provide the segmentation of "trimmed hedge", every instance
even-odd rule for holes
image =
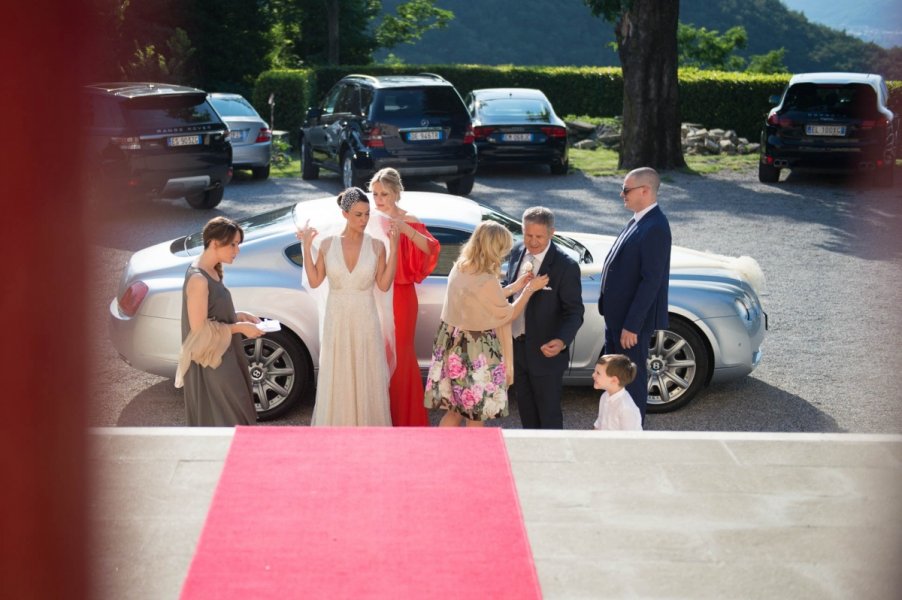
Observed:
[[[353,66],[322,67],[315,69],[266,71],[258,77],[253,96],[253,103],[263,115],[269,113],[266,101],[270,92],[276,93],[276,126],[290,131],[293,142],[309,106],[315,105],[336,82],[348,74],[364,73],[369,75],[435,73],[450,81],[463,96],[475,89],[495,87],[525,87],[542,89],[560,116],[570,114],[608,117],[622,115],[622,75],[619,67],[582,67],[450,65]],[[699,123],[709,128],[735,129],[739,135],[755,141],[759,138],[764,118],[771,106],[768,101],[770,96],[781,93],[790,78],[790,74],[768,75],[682,69],[678,74],[682,121]],[[898,114],[902,114],[902,82],[890,82],[890,107]]]

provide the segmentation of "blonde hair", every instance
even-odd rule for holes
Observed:
[[[373,190],[373,184],[378,182],[395,195],[395,201],[399,200],[403,187],[400,175],[394,168],[388,167],[376,172],[368,183],[368,188],[371,193]]]
[[[511,234],[505,227],[495,221],[481,221],[469,239],[462,248],[456,264],[458,270],[470,273],[490,273],[500,277],[500,267],[504,258],[510,251],[513,241]]]

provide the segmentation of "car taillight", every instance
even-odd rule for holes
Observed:
[[[475,139],[480,140],[486,139],[495,129],[494,127],[482,126],[478,126],[473,129]]]
[[[566,129],[562,127],[552,126],[548,126],[544,127],[541,127],[542,132],[547,136],[553,138],[565,138],[567,134]]]
[[[149,289],[147,285],[141,281],[136,281],[127,288],[118,302],[120,311],[128,317],[132,317],[137,313],[138,309],[146,296]]]
[[[474,143],[475,139],[475,135],[473,125],[468,125],[464,136],[463,143],[466,144]]]
[[[266,142],[271,140],[272,136],[271,130],[267,128],[261,128],[254,143],[259,143]]]
[[[875,127],[885,127],[889,125],[889,121],[886,117],[882,117],[875,120],[866,120],[862,121],[860,125],[861,129],[871,129]]]
[[[379,127],[373,127],[361,137],[362,138],[364,145],[370,148],[384,148],[384,143],[381,130]]]
[[[119,146],[120,149],[125,150],[141,150],[141,145],[140,138],[136,137],[112,137],[111,142],[115,145]]]
[[[768,116],[767,121],[768,124],[783,127],[793,127],[793,121],[787,117],[780,117],[777,113],[773,113]]]

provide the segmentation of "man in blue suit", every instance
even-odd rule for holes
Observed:
[[[671,247],[671,233],[668,221],[656,202],[660,179],[656,171],[650,168],[638,168],[626,174],[620,195],[626,208],[635,214],[618,237],[607,256],[603,267],[601,292],[598,302],[599,313],[605,318],[605,352],[609,354],[623,353],[633,360],[638,368],[635,380],[627,389],[644,417],[647,403],[647,363],[650,338],[655,330],[667,328],[668,322],[668,293]]]
[[[514,390],[523,429],[563,429],[561,401],[563,375],[569,365],[570,347],[583,320],[584,310],[579,265],[551,242],[554,231],[554,215],[548,208],[534,206],[523,213],[523,243],[512,248],[505,282],[511,283],[525,274],[529,277],[548,274],[549,280],[547,287],[535,293],[521,316],[512,323],[514,342]]]

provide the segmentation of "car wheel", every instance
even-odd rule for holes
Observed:
[[[648,362],[648,412],[657,413],[671,412],[684,406],[692,400],[708,380],[711,363],[707,347],[699,333],[686,322],[671,316],[668,329],[656,331],[651,338]]]
[[[301,159],[301,169],[302,179],[307,180],[314,180],[319,178],[319,168],[314,165],[312,157],[312,150],[308,142],[306,140],[302,142]]]
[[[758,169],[758,174],[759,182],[766,183],[777,183],[779,179],[780,169],[763,163],[759,162]]]
[[[219,205],[223,197],[224,192],[224,188],[220,187],[199,193],[187,196],[186,199],[188,203],[192,208],[199,209],[211,209]]]
[[[270,164],[263,167],[252,167],[252,175],[254,179],[261,180],[267,179],[270,175]]]
[[[272,332],[256,339],[243,339],[243,347],[248,361],[255,406],[259,420],[271,420],[284,414],[296,406],[310,391],[313,383],[312,368],[309,354],[303,344],[292,335],[284,332]]]
[[[556,175],[562,175],[567,174],[569,167],[569,161],[565,161],[561,162],[556,161],[551,163],[550,162],[551,174]]]
[[[352,187],[364,188],[364,183],[357,169],[354,165],[353,156],[349,149],[344,155],[342,161],[342,182],[345,189]]]
[[[468,175],[459,178],[447,181],[446,186],[449,192],[456,195],[465,196],[469,194],[472,190],[474,185],[475,179],[475,175]]]

